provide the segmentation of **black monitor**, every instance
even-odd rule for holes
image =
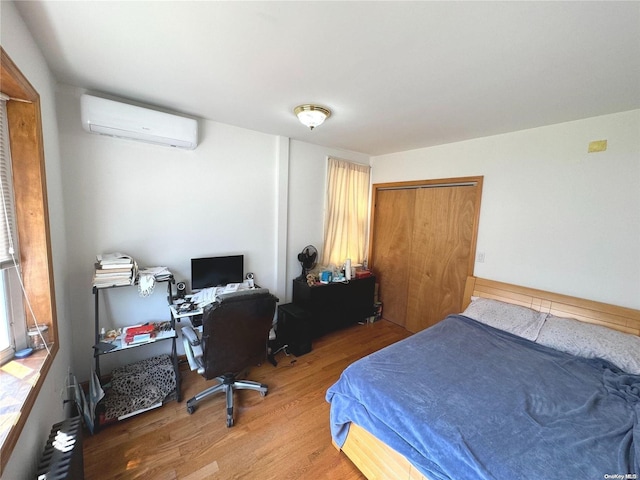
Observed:
[[[230,283],[239,283],[243,281],[244,269],[244,262],[243,255],[200,258],[191,259],[191,290],[199,290],[205,288],[226,285]]]

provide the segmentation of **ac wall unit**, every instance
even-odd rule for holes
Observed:
[[[81,99],[81,117],[83,128],[89,132],[150,143],[188,149],[195,149],[198,141],[198,129],[196,120],[98,97],[86,94],[82,94]]]

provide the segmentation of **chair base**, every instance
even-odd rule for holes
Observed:
[[[198,403],[204,399],[219,392],[225,392],[226,399],[227,419],[227,427],[233,426],[234,422],[233,413],[234,403],[233,394],[234,390],[252,390],[260,392],[262,397],[266,396],[268,392],[268,386],[257,382],[246,380],[238,380],[235,375],[227,374],[215,378],[219,383],[197,394],[192,398],[187,401],[187,413],[193,414]]]

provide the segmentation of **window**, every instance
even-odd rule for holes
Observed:
[[[12,358],[17,348],[25,348],[25,330],[24,310],[22,302],[22,293],[18,271],[19,267],[14,253],[16,249],[16,239],[14,221],[15,217],[11,161],[7,126],[6,103],[7,98],[0,96],[0,366]]]
[[[327,189],[327,205],[325,221],[325,235],[322,264],[340,267],[348,257],[353,264],[362,263],[365,259],[367,224],[368,201],[370,181],[370,167],[329,157],[328,162]]]
[[[6,103],[9,142],[11,153],[13,196],[15,207],[14,227],[17,241],[14,245],[16,260],[20,267],[20,278],[16,268],[3,269],[2,296],[6,310],[12,313],[14,332],[17,323],[15,313],[27,317],[27,323],[34,318],[49,325],[50,350],[42,350],[24,360],[12,360],[0,368],[0,380],[3,386],[0,395],[2,401],[4,421],[0,423],[0,477],[10,456],[59,348],[58,341],[50,238],[49,233],[47,198],[39,95],[2,48],[0,46],[0,84],[3,94],[12,99]],[[23,286],[29,315],[23,306],[14,302],[14,292],[21,292]],[[16,347],[20,347],[19,342],[26,342],[26,336],[16,334]],[[20,279],[20,288],[16,289],[14,283]],[[14,376],[13,372],[23,372]]]
[[[0,364],[4,364],[7,361],[12,358],[15,351],[15,345],[13,333],[11,329],[11,318],[9,314],[11,306],[7,290],[7,281],[6,283],[4,272],[0,273]]]
[[[0,366],[13,358],[14,352],[27,346],[27,330],[26,326],[24,305],[22,299],[22,291],[16,267],[9,267],[0,270]]]

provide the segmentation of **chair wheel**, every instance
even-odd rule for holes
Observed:
[[[227,427],[229,428],[233,426],[234,424],[234,422],[233,417],[228,417],[227,420]]]
[[[260,393],[261,397],[266,397],[268,392],[269,391],[261,391]]]
[[[187,404],[187,411],[189,414],[193,414],[195,411],[196,407],[192,405]]]

